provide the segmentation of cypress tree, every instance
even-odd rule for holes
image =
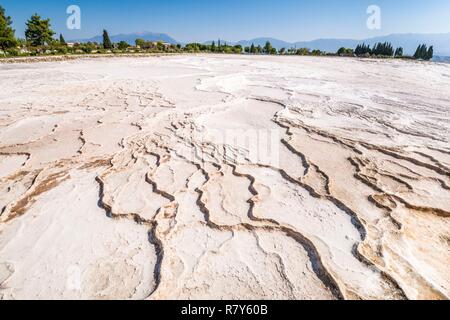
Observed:
[[[425,59],[426,61],[428,54],[428,49],[426,44],[423,44],[422,48],[421,49],[421,55],[422,59]]]
[[[432,59],[434,54],[434,50],[433,46],[430,46],[427,53],[426,58],[426,60],[430,60]]]
[[[60,39],[59,37],[60,44],[65,45],[66,45],[66,42],[62,34],[60,34]]]
[[[385,43],[377,43],[374,45],[372,50],[371,51],[369,46],[368,46],[364,48],[365,53],[370,53],[374,55],[389,56],[393,56],[394,54],[394,49],[391,43],[387,42],[383,42]]]
[[[112,44],[107,31],[105,30],[103,30],[103,48],[106,49],[112,49]]]
[[[428,48],[426,44],[421,44],[423,45],[419,45],[415,52],[414,57],[415,59],[430,60],[433,58],[434,50],[433,46],[431,46]]]
[[[419,53],[419,58],[421,59],[425,59],[426,61],[428,51],[427,48],[426,44],[423,44],[420,48]]]
[[[360,55],[364,55],[368,53],[371,54],[372,50],[371,51],[370,46],[363,43],[364,44],[360,44],[355,48],[354,52],[357,56]]]
[[[394,50],[393,47],[391,43],[386,43],[385,51],[385,55],[387,56],[391,56],[391,58],[394,54]]]
[[[374,45],[371,51],[372,51],[372,54],[376,55],[377,53],[377,44],[374,44]]]
[[[8,48],[11,48],[17,45],[17,40],[16,40],[14,35],[15,31],[13,30],[11,26],[12,22],[11,17],[7,16],[6,16],[4,8],[0,6],[0,47],[3,51],[4,50]]]
[[[252,43],[250,49],[250,53],[254,54],[255,52],[256,54],[256,49],[254,43]]]
[[[273,48],[270,42],[268,41],[266,41],[264,48],[264,53],[268,54],[272,54],[272,48]]]
[[[415,52],[413,57],[416,59],[419,59],[420,51],[420,47],[419,45]]]
[[[214,52],[216,51],[216,48],[215,41],[213,41],[211,47],[211,51]]]

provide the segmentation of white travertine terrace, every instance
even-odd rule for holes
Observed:
[[[145,299],[446,299],[450,298],[450,64],[343,58],[186,55],[159,57],[81,59],[72,61],[0,65],[0,299]],[[277,160],[273,163],[248,156],[253,145],[221,139],[220,133],[268,131],[275,140]]]

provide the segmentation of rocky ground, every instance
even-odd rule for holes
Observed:
[[[0,66],[0,299],[84,298],[95,299],[238,299],[446,299],[450,297],[450,89],[450,64],[342,58],[188,55],[159,57],[81,59],[72,61],[10,64]]]

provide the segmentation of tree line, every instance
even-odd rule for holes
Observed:
[[[364,43],[362,44],[358,44],[355,49],[346,48],[342,47],[337,51],[337,55],[344,56],[369,57],[399,58],[427,60],[427,61],[432,59],[434,54],[434,50],[433,46],[428,47],[426,44],[419,45],[414,55],[412,56],[408,56],[404,55],[404,49],[401,47],[394,48],[392,44],[388,42],[382,43],[377,43],[370,47],[370,45]]]
[[[25,39],[15,38],[15,31],[12,27],[12,20],[10,16],[7,16],[4,8],[0,6],[0,50],[3,55],[17,56],[21,55],[25,56],[29,55],[50,54],[85,53],[106,53],[111,52],[120,53],[128,50],[130,45],[123,41],[116,43],[112,42],[106,30],[103,31],[103,39],[102,43],[91,42],[83,43],[68,44],[61,33],[56,40],[54,37],[56,33],[52,30],[50,19],[44,19],[37,14],[32,15],[26,22]],[[176,52],[180,50],[182,46],[172,45],[167,45],[160,42],[154,42],[156,43],[148,46],[149,51],[155,51]]]
[[[431,46],[428,48],[426,44],[421,44],[417,49],[414,55],[414,57],[415,59],[430,60],[432,59],[434,54],[434,50],[433,46]]]
[[[43,19],[37,14],[32,15],[26,22],[25,39],[16,39],[11,17],[7,16],[5,10],[0,5],[0,50],[5,55],[31,55],[44,54],[90,53],[153,52],[167,52],[171,53],[184,52],[196,53],[200,52],[234,54],[246,53],[251,54],[282,55],[309,55],[314,56],[331,55],[365,57],[381,57],[410,58],[426,60],[432,59],[434,48],[425,44],[419,46],[412,57],[404,56],[403,47],[394,48],[390,42],[378,43],[371,47],[365,43],[357,45],[355,49],[341,47],[336,53],[329,53],[319,50],[311,50],[307,48],[282,48],[278,51],[268,40],[264,46],[252,44],[245,47],[241,45],[229,45],[219,39],[217,43],[213,40],[211,44],[189,43],[184,46],[177,44],[169,44],[161,42],[149,41],[142,39],[136,39],[134,47],[124,41],[113,43],[110,38],[107,30],[103,30],[102,43],[93,42],[68,44],[61,33],[58,39],[54,38],[55,33],[51,27],[50,19]]]

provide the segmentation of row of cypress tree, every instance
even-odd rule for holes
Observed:
[[[357,46],[354,51],[354,54],[358,56],[368,55],[383,56],[387,56],[402,57],[404,53],[403,47],[399,47],[394,50],[392,44],[388,42],[383,43],[376,43],[372,48],[364,43]],[[426,43],[421,45],[419,45],[413,57],[416,59],[429,60],[433,59],[434,50],[433,46],[427,47]]]
[[[431,46],[428,48],[426,44],[421,44],[417,49],[414,55],[414,57],[415,59],[430,60],[432,59],[434,54],[434,50],[433,46]]]
[[[385,42],[383,43],[376,43],[372,48],[364,43],[357,46],[354,52],[357,56],[366,55],[366,54],[370,55],[383,56],[403,56],[403,48],[401,47],[396,48],[395,51],[391,43]]]

